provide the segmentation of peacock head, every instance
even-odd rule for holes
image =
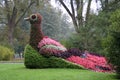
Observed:
[[[33,14],[26,18],[23,19],[27,21],[28,21],[32,24],[41,24],[42,18],[42,16],[38,13],[34,14]]]

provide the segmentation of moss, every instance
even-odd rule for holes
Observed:
[[[29,45],[27,45],[24,52],[25,56],[25,60],[24,63],[27,68],[75,68],[82,69],[84,68],[78,65],[67,61],[61,58],[58,58],[53,56],[49,57],[45,57],[40,54],[34,49]]]

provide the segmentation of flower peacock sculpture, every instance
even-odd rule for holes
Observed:
[[[31,30],[30,35],[29,45],[26,46],[24,54],[25,54],[25,62],[24,62],[26,67],[29,68],[78,68],[94,70],[94,71],[107,72],[112,70],[110,65],[107,62],[106,58],[102,56],[95,55],[93,54],[87,53],[86,57],[81,57],[83,56],[80,51],[81,50],[75,49],[66,49],[63,45],[56,41],[44,35],[41,29],[41,25],[42,17],[39,13],[35,13],[37,14],[33,14],[29,16],[31,17],[25,18],[25,20],[30,22],[31,26]]]

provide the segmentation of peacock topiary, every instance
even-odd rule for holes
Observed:
[[[24,62],[26,67],[29,68],[74,68],[89,69],[91,70],[105,72],[110,71],[112,70],[110,65],[107,62],[106,58],[102,56],[98,56],[88,53],[87,53],[86,57],[82,57],[83,55],[80,51],[79,49],[69,49],[69,50],[66,48],[61,44],[53,39],[49,38],[49,37],[44,35],[42,31],[41,26],[42,16],[38,13],[30,15],[30,17],[25,18],[25,20],[30,22],[31,26],[30,37],[29,43],[26,47],[24,52],[25,56],[25,60]]]

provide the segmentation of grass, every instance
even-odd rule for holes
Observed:
[[[5,63],[0,63],[0,80],[118,80],[116,79],[115,78],[115,74],[113,73],[105,73],[95,72],[87,70],[75,69],[54,69],[56,68],[50,69],[26,69],[24,66],[24,64],[19,64],[21,63],[17,64]]]

